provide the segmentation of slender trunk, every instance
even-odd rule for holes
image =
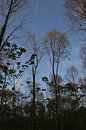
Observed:
[[[14,119],[15,117],[15,99],[16,101],[15,92],[15,78],[13,73],[13,99],[12,103],[13,115]],[[14,62],[13,64],[13,70],[14,68]]]
[[[33,78],[33,116],[35,116],[35,77],[34,68],[32,68]]]
[[[32,69],[33,81],[33,116],[32,114],[33,122],[33,130],[35,130],[35,117],[36,113],[34,112],[36,112],[35,101],[35,69],[33,65]]]
[[[55,124],[57,125],[55,126],[57,130],[57,126],[58,114],[58,108],[57,107],[58,103],[57,99],[58,101],[57,90],[57,82],[55,70],[55,52],[53,50],[53,56],[52,54],[53,58],[52,67],[53,75],[54,83],[53,84],[55,96],[55,107],[56,117],[56,121],[55,119],[56,123]]]

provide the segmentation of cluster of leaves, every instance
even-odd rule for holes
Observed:
[[[2,92],[0,93],[2,93],[1,96],[1,101],[3,96],[4,99],[4,95],[3,92],[7,90],[5,89],[8,88],[8,87],[13,90],[16,89],[13,87],[15,87],[17,82],[22,75],[27,66],[23,64],[22,65],[21,59],[22,55],[26,52],[26,49],[22,47],[18,47],[16,44],[12,44],[8,42],[6,42],[4,47],[2,51],[0,53],[0,60],[1,58],[0,67],[0,73],[1,71],[0,76],[0,87]],[[2,103],[3,104],[4,104],[3,100]]]

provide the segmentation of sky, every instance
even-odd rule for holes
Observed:
[[[63,17],[64,13],[63,15],[63,10],[62,6],[63,0],[34,0],[32,1],[37,1],[35,4],[35,6],[33,10],[33,14],[32,23],[31,22],[32,26],[32,30],[35,31],[36,35],[38,35],[40,37],[46,33],[48,31],[50,31],[57,28],[60,28],[60,30],[65,30],[65,22],[63,26],[62,20],[63,22]]]
[[[75,33],[69,31],[69,27],[65,17],[64,12],[63,4],[64,0],[32,0],[31,3],[32,1],[31,15],[30,20],[29,27],[26,24],[26,32],[28,31],[28,27],[29,29],[29,31],[34,32],[36,36],[37,39],[42,39],[46,33],[47,32],[51,31],[55,29],[60,30],[58,31],[64,32],[66,33],[70,42],[72,48],[72,52],[71,55],[70,60],[66,59],[67,60],[63,61],[60,63],[59,72],[62,77],[65,78],[66,71],[67,67],[71,65],[75,65],[79,70],[79,73],[82,74],[81,63],[80,56],[79,58],[79,53],[81,41],[80,37],[76,34],[73,34]],[[37,76],[37,81],[40,82],[41,81],[41,77],[46,76],[50,77],[51,73],[51,68],[48,57],[45,55],[41,61],[40,65],[39,66]],[[25,77],[27,77],[27,74],[25,74]]]
[[[32,25],[31,28],[32,26],[32,31],[34,31],[37,37],[40,38],[44,36],[46,32],[53,31],[51,30],[57,29],[62,32],[68,33],[67,34],[68,38],[71,43],[72,49],[71,60],[69,61],[67,60],[62,62],[61,65],[62,67],[59,68],[60,73],[63,75],[64,75],[64,71],[65,73],[67,67],[66,66],[73,64],[75,64],[79,69],[81,65],[80,63],[79,56],[79,50],[80,46],[79,48],[80,41],[79,37],[75,35],[72,34],[74,33],[69,33],[69,29],[66,19],[64,15],[64,11],[63,4],[64,0],[35,0],[37,1],[33,11]],[[42,60],[42,64],[44,68],[43,72],[41,73],[43,73],[47,72],[46,73],[50,70],[49,66],[47,67],[48,58],[45,59],[47,60]]]

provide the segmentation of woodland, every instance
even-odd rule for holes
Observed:
[[[27,35],[29,36],[28,41],[29,47],[21,44],[22,34],[25,30],[22,21],[28,22],[24,20],[23,14],[28,14],[26,6],[27,6],[27,0],[0,0],[0,130],[59,130],[86,130],[86,40],[80,48],[79,56],[81,60],[81,66],[83,75],[80,75],[79,69],[73,64],[67,68],[65,75],[66,81],[64,81],[64,77],[60,76],[59,69],[61,61],[68,59],[71,55],[71,42],[66,34],[56,29],[46,32],[40,42],[37,38],[34,32]],[[85,35],[86,31],[86,0],[64,0],[64,4],[62,5],[65,10],[65,18],[69,24],[68,25],[71,32],[83,34]],[[38,72],[38,68],[41,67],[41,71],[44,71],[45,68],[40,66],[41,61],[47,56],[50,61],[46,63],[51,67],[51,76],[47,76],[47,71],[45,76],[40,74],[41,80],[38,84],[37,78]],[[19,85],[21,89],[25,87],[27,91],[18,89],[17,89]],[[31,1],[28,0],[28,8],[30,8]],[[25,77],[26,81],[22,83],[22,82]],[[21,22],[17,19],[20,17]],[[22,14],[22,18],[19,16]],[[26,73],[26,77],[24,76]],[[27,18],[30,19],[30,17]]]

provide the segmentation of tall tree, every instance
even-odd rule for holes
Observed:
[[[67,56],[69,48],[69,42],[67,37],[66,34],[62,33],[57,30],[56,30],[49,32],[45,35],[44,40],[44,44],[45,48],[50,60],[52,70],[53,84],[55,91],[56,107],[56,114],[57,112],[58,98],[57,100],[59,93],[58,85],[59,86],[58,82],[59,84],[58,79],[58,73],[59,65],[62,59],[63,59]]]
[[[36,100],[36,81],[37,71],[41,58],[42,60],[43,53],[40,45],[36,39],[34,32],[33,34],[31,34],[29,38],[31,39],[29,39],[31,44],[29,44],[30,46],[31,51],[30,54],[31,55],[29,61],[25,63],[31,65],[32,69],[31,67],[32,73],[31,77],[32,75],[32,90],[33,100],[32,98],[33,106],[33,126],[35,130],[35,122],[36,108],[36,102],[35,104]]]

